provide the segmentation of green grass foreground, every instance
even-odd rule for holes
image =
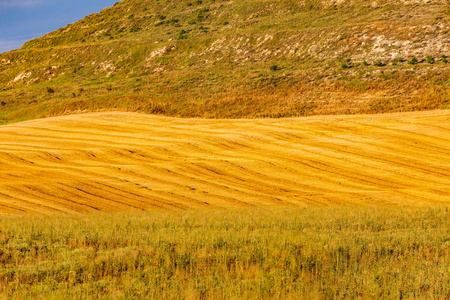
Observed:
[[[258,210],[226,211],[147,212],[66,216],[46,216],[2,217],[0,225],[0,298],[78,299],[83,298],[132,299],[146,298],[161,299],[242,299],[343,299],[368,299],[372,298],[393,299],[448,299],[450,295],[450,210],[446,208],[329,208],[298,209],[267,211]]]

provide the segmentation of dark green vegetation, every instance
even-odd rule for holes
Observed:
[[[16,299],[27,298],[52,298],[59,299],[82,298],[129,299],[136,298],[171,299],[228,299],[232,298],[267,299],[291,298],[296,299],[404,299],[419,298],[448,299],[450,295],[450,222],[450,211],[446,208],[342,208],[331,207],[294,210],[261,211],[253,209],[238,211],[189,211],[182,213],[132,213],[91,215],[5,218],[0,225],[0,294]]]
[[[230,1],[212,0],[197,1],[142,0],[126,0],[48,35],[28,42],[20,50],[0,54],[0,123],[4,123],[81,111],[118,110],[138,111],[175,116],[219,118],[296,116],[317,114],[370,113],[448,108],[450,98],[449,71],[446,58],[450,51],[448,42],[450,17],[447,2],[439,0],[406,4],[401,1],[342,1],[339,5],[326,0],[291,1],[259,0]],[[418,62],[407,64],[415,56]]]

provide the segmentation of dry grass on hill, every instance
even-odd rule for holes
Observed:
[[[450,21],[450,10],[447,1],[345,0],[341,1],[319,0],[295,1],[261,0],[221,1],[160,1],[127,0],[42,37],[30,41],[19,50],[0,54],[0,124],[4,124],[83,111],[94,112],[108,110],[136,111],[175,117],[226,118],[253,118],[309,116],[313,115],[387,113],[450,108],[450,70],[448,66]]]

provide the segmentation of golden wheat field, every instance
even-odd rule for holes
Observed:
[[[450,110],[366,116],[324,116],[286,119],[230,120],[180,119],[133,113],[115,112],[89,113],[29,121],[0,127],[0,213],[5,214],[20,214],[79,213],[99,210],[104,211],[169,209],[294,206],[339,205],[411,205],[446,204],[450,199]]]

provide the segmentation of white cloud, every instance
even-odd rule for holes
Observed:
[[[42,3],[42,0],[0,0],[0,8],[19,7],[25,8],[32,7],[36,6]]]

